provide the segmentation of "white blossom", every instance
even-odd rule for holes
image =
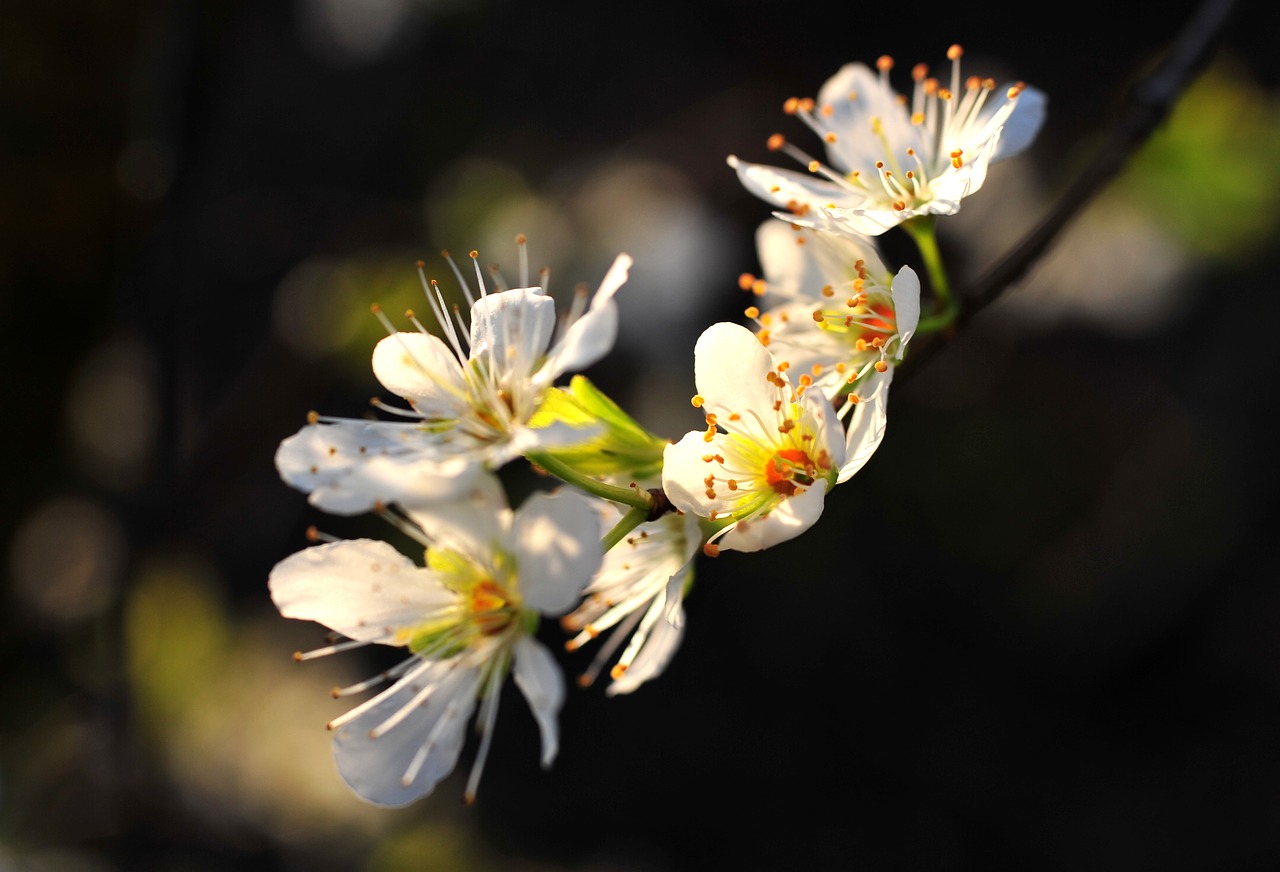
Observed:
[[[785,211],[784,217],[799,224],[875,235],[916,216],[954,214],[963,198],[981,189],[990,164],[1023,151],[1033,140],[1045,118],[1045,94],[1020,82],[998,88],[994,80],[972,76],[962,80],[960,69],[961,46],[954,45],[947,51],[951,66],[949,82],[931,77],[925,64],[917,64],[912,71],[914,86],[911,96],[899,95],[888,82],[893,59],[882,56],[875,72],[862,63],[848,63],[823,85],[816,99],[790,98],[783,109],[805,122],[825,143],[827,163],[813,158],[778,133],[769,139],[769,149],[786,153],[807,169],[805,173],[727,158],[747,190]]]
[[[407,402],[408,409],[375,404],[401,421],[373,421],[311,415],[308,425],[281,443],[276,455],[276,467],[287,484],[307,492],[313,505],[334,513],[353,514],[395,501],[449,498],[471,487],[476,465],[491,470],[529,452],[589,439],[596,431],[557,423],[535,428],[528,425],[547,390],[560,375],[593,363],[610,350],[617,334],[617,309],[613,297],[627,278],[631,257],[619,254],[588,306],[575,306],[558,326],[555,301],[538,285],[488,292],[477,262],[478,296],[463,283],[470,305],[469,329],[458,313],[452,318],[436,282],[424,283],[441,335],[434,335],[410,312],[416,331],[398,332],[379,311],[390,334],[373,349],[373,372],[384,387]],[[527,268],[522,267],[521,282],[528,282]]]
[[[559,616],[575,605],[602,561],[596,515],[587,497],[574,490],[534,494],[515,512],[510,511],[497,481],[485,477],[462,499],[382,513],[426,549],[423,567],[387,543],[373,539],[336,540],[302,550],[278,563],[269,576],[272,598],[283,616],[320,622],[350,640],[296,656],[305,659],[374,643],[406,648],[410,656],[380,675],[334,693],[335,698],[360,693],[388,681],[391,686],[332,721],[335,760],[341,777],[361,797],[378,805],[401,806],[425,796],[456,767],[474,711],[481,743],[464,794],[473,800],[492,737],[502,685],[509,671],[531,707],[542,733],[542,765],[550,766],[558,751],[557,717],[565,696],[564,679],[552,655],[534,636],[540,616]]]

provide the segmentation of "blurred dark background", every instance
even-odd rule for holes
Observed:
[[[1280,867],[1280,587],[1273,387],[1280,373],[1272,327],[1280,322],[1280,96],[1267,7],[1242,3],[1207,68],[1123,174],[1074,219],[1047,256],[953,342],[895,387],[887,442],[805,536],[763,554],[704,560],[689,604],[686,642],[665,676],[626,698],[573,689],[562,715],[562,752],[550,772],[538,769],[535,723],[510,687],[476,806],[459,803],[470,755],[432,797],[400,812],[374,809],[348,794],[332,769],[324,723],[345,708],[327,690],[375,671],[376,651],[296,665],[291,652],[319,644],[322,629],[278,617],[265,578],[316,523],[338,535],[380,535],[369,520],[324,518],[275,476],[271,455],[311,410],[358,416],[379,388],[367,365],[380,328],[368,309],[419,305],[414,260],[448,280],[440,249],[478,250],[513,274],[518,231],[558,297],[598,280],[619,250],[635,256],[618,347],[588,374],[655,431],[673,438],[700,424],[690,408],[693,340],[713,320],[742,320],[738,273],[757,270],[752,234],[769,209],[739,187],[724,156],[771,162],[764,139],[777,130],[818,151],[780,107],[787,96],[813,94],[843,63],[894,54],[900,73],[963,43],[966,72],[1027,81],[1049,94],[1049,119],[1032,149],[1002,166],[939,232],[957,285],[982,273],[1042,215],[1096,151],[1129,95],[1196,8],[1177,1],[1150,15],[1095,1],[1040,13],[1004,0],[967,12],[951,4],[869,7],[742,0],[677,4],[512,3],[505,0],[297,0],[293,2],[75,2],[9,8],[0,31],[0,319],[7,467],[0,512],[6,554],[0,731],[0,870],[587,870],[609,872],[721,869],[1260,870]],[[913,253],[889,233],[889,258],[909,261]],[[591,652],[559,653],[572,675]]]

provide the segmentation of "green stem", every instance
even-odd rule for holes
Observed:
[[[637,509],[643,509],[646,514],[652,509],[652,499],[648,492],[633,488],[626,488],[608,484],[578,472],[572,467],[549,454],[541,453],[532,453],[526,456],[530,462],[568,483],[577,487],[590,494]]]
[[[648,507],[632,507],[614,527],[602,538],[602,549],[606,553],[621,541],[630,532],[647,519],[649,512]]]
[[[959,313],[959,306],[951,292],[950,285],[936,237],[936,218],[932,216],[921,216],[905,222],[901,225],[914,241],[921,255],[929,281],[940,310],[922,318],[917,329],[917,335],[938,331],[952,324]]]

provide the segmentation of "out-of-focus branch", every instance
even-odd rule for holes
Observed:
[[[1091,162],[1069,186],[1049,214],[987,272],[956,291],[960,309],[954,327],[962,328],[1024,275],[1047,250],[1067,224],[1118,174],[1128,160],[1148,139],[1170,113],[1177,100],[1212,57],[1236,5],[1236,0],[1206,0],[1186,23],[1156,67],[1132,86],[1115,126]],[[941,334],[910,357],[910,370],[914,370],[944,347],[954,330]]]

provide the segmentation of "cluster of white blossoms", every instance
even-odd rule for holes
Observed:
[[[541,618],[557,617],[566,651],[598,646],[578,682],[586,686],[608,667],[607,694],[629,693],[663,673],[679,647],[698,560],[728,551],[755,552],[797,537],[818,521],[829,492],[862,469],[885,437],[890,384],[914,337],[950,327],[956,311],[933,237],[934,222],[982,186],[989,165],[1028,146],[1043,120],[1045,98],[1033,88],[959,76],[960,47],[952,46],[949,84],[916,67],[911,99],[890,87],[891,60],[845,66],[811,99],[791,99],[784,106],[825,140],[829,164],[819,163],[776,134],[769,144],[805,164],[808,174],[729,159],[746,188],[778,209],[756,231],[760,276],[744,272],[738,285],[759,300],[745,309],[746,324],[717,322],[694,345],[695,406],[704,423],[675,441],[650,433],[580,373],[610,352],[619,327],[615,296],[626,282],[632,259],[620,253],[591,298],[579,294],[562,313],[544,285],[531,285],[525,239],[518,237],[519,287],[487,286],[475,251],[475,288],[445,253],[467,307],[453,306],[418,264],[433,327],[409,311],[404,332],[375,306],[388,335],[372,350],[373,375],[400,403],[373,402],[387,418],[340,418],[315,414],[276,451],[278,473],[318,509],[341,516],[374,512],[421,550],[410,556],[383,540],[343,540],[312,530],[313,545],[281,561],[269,575],[269,592],[283,616],[321,623],[334,632],[330,644],[296,656],[299,661],[373,644],[404,648],[404,660],[366,681],[332,691],[337,698],[381,690],[330,722],[338,773],[361,798],[399,807],[425,796],[457,767],[473,722],[479,741],[463,797],[473,800],[493,735],[501,690],[509,674],[523,693],[541,730],[543,766],[555,759],[565,682]],[[875,236],[900,225],[917,242],[931,294],[925,307],[920,276],[911,266],[887,267]],[[499,471],[520,458],[559,483],[511,510]]]

